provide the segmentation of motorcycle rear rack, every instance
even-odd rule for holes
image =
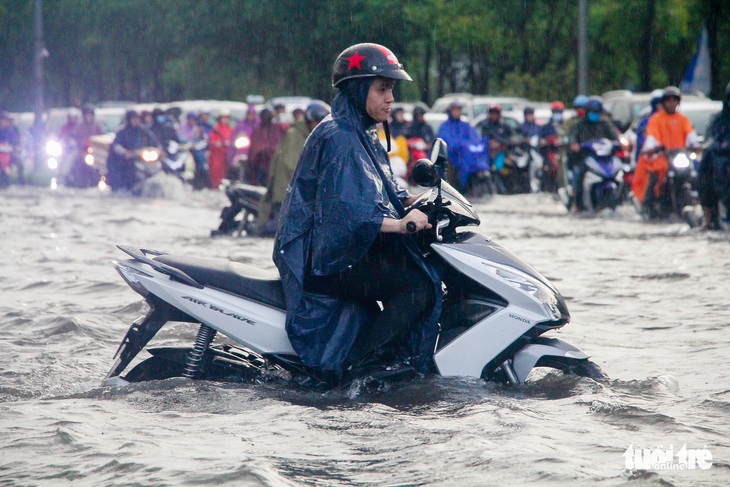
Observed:
[[[139,249],[134,247],[122,245],[116,245],[119,249],[136,260],[146,264],[159,272],[169,276],[170,278],[202,290],[204,286],[196,281],[184,272],[180,270],[147,257],[147,254],[156,256],[165,255],[165,253],[147,249]]]

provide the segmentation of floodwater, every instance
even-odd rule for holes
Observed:
[[[155,485],[320,486],[657,485],[730,485],[730,421],[729,338],[730,237],[691,231],[679,223],[643,224],[631,208],[621,208],[613,218],[572,217],[547,194],[498,197],[478,204],[483,231],[525,259],[553,281],[567,299],[573,320],[557,334],[587,351],[611,379],[602,383],[551,372],[534,374],[525,386],[507,387],[472,379],[425,377],[375,393],[354,388],[323,393],[298,390],[282,384],[224,384],[174,379],[119,388],[101,386],[117,347],[130,323],[147,310],[140,297],[123,283],[110,262],[125,257],[114,244],[126,244],[192,256],[221,257],[271,268],[271,240],[208,237],[227,198],[217,191],[187,192],[171,199],[132,199],[94,191],[13,187],[0,194],[0,486],[68,485],[113,486]],[[671,450],[662,465],[629,465],[628,449]],[[196,330],[180,323],[164,333],[162,340],[182,339],[191,344]]]

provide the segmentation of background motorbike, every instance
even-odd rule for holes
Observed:
[[[411,137],[407,139],[408,154],[409,153],[408,167],[406,175],[406,181],[413,184],[412,177],[412,171],[417,161],[427,157],[427,152],[429,148],[429,144],[421,137]]]
[[[250,185],[237,181],[233,182],[229,180],[224,180],[224,190],[226,195],[230,201],[230,205],[223,208],[220,216],[221,222],[218,228],[211,231],[211,236],[231,235],[242,236],[244,232],[248,235],[253,234],[257,224],[258,215],[261,201],[267,191],[266,187]]]
[[[543,158],[527,138],[519,134],[511,136],[507,141],[497,141],[497,153],[503,153],[503,166],[497,171],[498,186],[502,194],[517,194],[535,192],[539,189],[538,171],[543,164]]]
[[[583,206],[587,211],[596,212],[606,209],[615,210],[619,202],[620,189],[624,183],[624,166],[617,154],[620,149],[620,143],[602,138],[582,143],[580,147],[580,163],[584,165],[585,174],[583,178],[582,188],[583,194]],[[576,192],[572,185],[559,189],[559,194],[569,210],[571,208]],[[567,176],[572,179],[572,169]]]
[[[660,202],[663,206],[666,213],[675,215],[685,219],[690,227],[697,227],[701,222],[695,207],[699,204],[697,163],[698,153],[690,149],[676,149],[665,151],[669,166],[663,193],[664,198],[660,198]]]
[[[464,143],[459,146],[450,148],[451,152],[449,156],[453,162],[445,169],[447,181],[472,198],[488,197],[497,193],[497,187],[493,179],[488,146],[485,138],[477,143]]]
[[[542,192],[556,193],[562,182],[559,178],[559,172],[562,164],[564,141],[562,136],[556,135],[552,135],[544,138],[542,142],[542,149],[543,159],[542,170],[539,175],[540,177],[540,188]]]
[[[68,170],[64,176],[64,184],[71,187],[84,188],[97,187],[101,179],[100,171],[95,167],[96,161],[94,151],[87,140],[80,147],[74,142],[72,146],[69,146],[69,166]]]

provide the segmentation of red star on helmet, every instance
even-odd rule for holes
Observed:
[[[361,55],[356,51],[353,55],[345,59],[347,59],[349,63],[347,70],[348,69],[349,70],[353,68],[356,68],[362,70],[361,63],[367,57]]]

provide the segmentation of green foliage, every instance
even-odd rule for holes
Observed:
[[[61,106],[79,102],[109,100],[164,101],[185,98],[244,99],[247,94],[306,94],[328,100],[334,94],[329,81],[333,62],[341,50],[356,42],[377,42],[392,48],[415,81],[399,85],[400,97],[431,102],[446,91],[524,95],[534,99],[570,99],[575,95],[577,7],[575,0],[310,0],[46,0],[44,4],[45,44],[51,56],[45,61],[47,106]],[[730,45],[730,9],[720,0],[655,0],[654,30],[649,58],[641,50],[646,3],[633,0],[590,0],[590,92],[619,88],[636,88],[641,82],[641,69],[647,62],[652,86],[678,83],[693,53],[702,23],[710,17],[717,22],[719,54]],[[0,67],[0,108],[26,110],[32,107],[33,1],[0,0],[0,48],[5,55]],[[717,67],[720,76],[730,77],[730,65],[719,55]]]

